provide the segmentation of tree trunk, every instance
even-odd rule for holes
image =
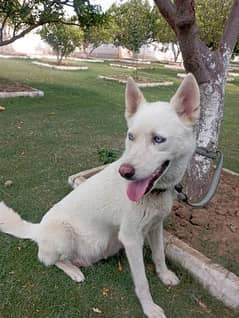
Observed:
[[[92,47],[88,54],[88,57],[90,57],[94,50],[100,46],[102,44],[100,44],[97,46],[92,45]]]
[[[83,43],[83,51],[85,55],[86,58],[88,58],[88,53],[87,48],[88,50],[89,43],[85,43],[87,42]]]
[[[219,86],[214,82],[200,85],[201,113],[199,122],[196,128],[197,142],[197,146],[204,147],[209,150],[216,151],[218,143],[221,122],[223,115],[224,88]],[[184,179],[185,185],[185,190],[191,200],[196,200],[202,197],[206,192],[208,187],[210,176],[210,171],[212,167],[212,161],[200,155],[195,154],[191,161]]]
[[[56,53],[57,61],[57,65],[61,64],[60,63],[60,53],[57,49]]]
[[[206,83],[199,84],[200,92],[200,120],[195,130],[197,138],[197,146],[206,148],[211,151],[216,151],[218,146],[219,137],[224,108],[224,99],[227,70],[231,54],[229,50],[222,59],[214,57],[212,60],[212,54],[210,50],[206,59],[207,63],[206,68],[212,71],[210,73],[212,78]],[[184,179],[185,186],[185,190],[191,200],[196,200],[202,197],[207,191],[212,168],[212,160],[206,158],[200,155],[195,154],[191,161]]]
[[[57,61],[58,59],[58,65],[61,65],[64,57],[64,52],[60,50],[58,54]]]
[[[177,43],[173,43],[173,41],[171,44],[172,50],[174,57],[174,61],[176,64],[180,51],[179,45]]]

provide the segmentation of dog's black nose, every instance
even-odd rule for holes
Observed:
[[[135,170],[133,166],[129,164],[122,164],[119,169],[119,172],[121,176],[127,179],[131,179],[134,175],[135,174]]]

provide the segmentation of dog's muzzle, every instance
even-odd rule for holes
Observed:
[[[133,177],[135,173],[135,169],[132,165],[125,163],[126,164],[122,164],[119,169],[119,172],[122,177],[128,180],[129,180]]]
[[[149,193],[160,178],[164,175],[168,168],[170,164],[170,160],[166,160],[163,164],[150,175],[147,177],[143,179],[138,180],[134,180],[135,172],[135,168],[131,165],[126,163],[121,165],[119,169],[119,172],[121,176],[128,180],[129,180],[127,187],[127,192],[128,198],[132,201],[137,201],[141,199],[145,194]]]

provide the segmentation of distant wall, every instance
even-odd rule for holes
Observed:
[[[137,56],[137,58],[146,60],[159,61],[174,61],[174,57],[173,53],[171,49],[165,50],[166,46],[160,43],[153,43],[153,44],[142,46],[139,53],[135,55]],[[91,56],[98,58],[120,58],[118,59],[126,58],[130,58],[134,57],[132,52],[124,48],[120,47],[115,47],[114,45],[110,44],[104,44],[97,48],[92,52]],[[84,55],[83,51],[78,50],[74,52],[74,56],[76,56],[83,57]],[[178,58],[178,62],[182,61],[181,53]]]
[[[234,57],[233,60],[235,62],[239,62],[239,55],[238,55]]]
[[[36,32],[38,31],[34,31],[30,33],[29,33],[24,37],[17,40],[11,44],[6,46],[0,47],[0,53],[4,54],[17,55],[24,55],[29,56],[34,55],[38,55],[53,54],[51,47],[48,44],[41,40],[40,36]]]
[[[38,31],[34,31],[30,33],[9,45],[0,48],[0,54],[15,55],[35,56],[48,55],[54,55],[54,54],[50,46],[40,38],[40,35],[36,33]],[[133,53],[125,48],[120,47],[116,47],[111,44],[102,45],[93,51],[92,56],[99,58],[110,58],[114,59],[131,58],[133,57]],[[158,43],[153,44],[148,46],[143,46],[140,51],[137,55],[138,58],[150,60],[162,60],[173,61],[173,54],[171,50],[164,52],[162,50],[162,44]],[[73,55],[79,57],[85,57],[83,50],[77,49]]]
[[[51,48],[47,43],[42,40],[36,30],[7,46],[0,47],[0,54],[15,55],[35,56],[50,55],[54,55],[54,54]],[[155,43],[143,46],[140,51],[136,58],[147,60],[157,61],[161,61],[174,62],[174,57],[173,52],[170,45],[167,46],[160,43]],[[101,46],[94,50],[91,56],[98,58],[118,59],[127,58],[132,58],[134,53],[124,48],[120,47],[118,48],[111,44],[107,44]],[[77,49],[73,54],[73,56],[78,57],[85,57],[83,50]],[[182,58],[181,53],[178,58],[178,62],[182,62]],[[239,62],[239,56],[235,56],[234,60]]]

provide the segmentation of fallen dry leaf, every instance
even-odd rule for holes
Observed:
[[[205,311],[209,312],[208,311],[208,309],[206,305],[207,304],[205,304],[197,298],[195,296],[194,298],[199,307]]]
[[[9,180],[5,181],[4,185],[5,187],[9,187],[12,186],[13,182],[12,180]]]
[[[22,288],[25,288],[30,289],[34,287],[34,284],[30,282],[25,283],[27,284],[22,285]]]
[[[95,307],[92,308],[93,312],[100,314],[103,312],[99,309]]]
[[[102,295],[104,296],[108,296],[109,292],[109,289],[107,288],[103,288],[102,291]]]
[[[147,270],[151,271],[149,272],[154,272],[155,270],[155,268],[153,264],[151,263],[146,265]]]
[[[122,265],[120,261],[119,260],[117,266],[118,264],[118,271],[121,272],[123,271],[123,269]]]

